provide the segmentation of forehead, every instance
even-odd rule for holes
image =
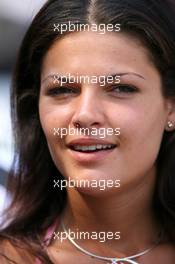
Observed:
[[[146,72],[152,70],[156,70],[154,66],[149,58],[147,49],[142,46],[140,41],[128,35],[121,33],[112,33],[100,34],[97,32],[77,32],[75,33],[71,33],[62,37],[62,38],[56,41],[48,51],[44,59],[42,72],[43,74],[49,70],[54,72],[56,70],[63,72],[69,72],[74,73],[78,71],[81,74],[92,74],[94,75],[111,73],[111,71],[117,72],[118,71],[129,71],[134,70],[141,73]]]

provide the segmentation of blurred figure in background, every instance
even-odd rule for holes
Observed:
[[[5,204],[6,190],[4,186],[5,184],[5,180],[7,177],[7,172],[6,172],[2,169],[0,167],[0,215],[3,210],[5,206]],[[0,218],[1,220],[1,216]]]
[[[11,77],[20,44],[22,39],[29,24],[33,17],[40,7],[45,1],[41,0],[36,1],[32,0],[19,1],[17,0],[12,1],[8,0],[0,0],[0,35],[1,39],[0,46],[0,213],[9,201],[5,199],[6,194],[6,190],[5,188],[7,176],[11,166],[13,157],[13,148],[12,133],[10,115],[10,89]]]

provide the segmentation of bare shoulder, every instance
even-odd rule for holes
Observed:
[[[12,263],[18,264],[22,264],[26,263],[31,264],[35,263],[34,257],[30,256],[27,252],[15,246],[8,240],[2,240],[4,241],[0,241],[0,263],[3,264],[14,264]]]

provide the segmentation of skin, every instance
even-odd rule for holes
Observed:
[[[163,97],[161,91],[161,78],[159,73],[150,58],[148,51],[135,39],[122,33],[109,33],[102,35],[95,32],[81,32],[70,34],[55,42],[45,56],[41,73],[41,84],[39,104],[40,121],[47,140],[48,145],[52,158],[58,169],[65,178],[77,179],[96,180],[104,179],[119,180],[121,184],[120,188],[108,188],[101,192],[98,188],[68,188],[68,201],[64,216],[64,222],[71,230],[92,231],[121,231],[121,240],[110,240],[105,243],[99,243],[95,241],[76,241],[88,250],[100,255],[115,256],[131,255],[150,247],[157,236],[159,226],[151,209],[156,173],[156,160],[159,150],[163,133],[169,120],[175,121],[174,105],[172,101]],[[94,161],[77,161],[71,154],[70,149],[66,146],[70,141],[80,137],[68,135],[62,138],[53,135],[53,128],[73,127],[76,121],[80,122],[81,126],[91,128],[109,127],[114,129],[119,127],[121,131],[120,136],[107,136],[107,140],[119,146],[102,159]],[[103,87],[98,84],[79,83],[71,84],[74,93],[65,93],[61,95],[50,95],[48,91],[53,88],[59,89],[59,85],[55,86],[53,82],[53,77],[47,77],[58,73],[62,75],[74,75],[105,76],[122,73],[129,73],[121,76],[120,83],[134,86],[136,90],[129,92],[115,87],[111,88],[107,85]],[[50,253],[55,261],[59,259],[70,262],[73,255],[82,263],[99,263],[78,252],[67,240],[62,243],[58,241],[53,243]],[[171,245],[166,245],[160,251],[159,247],[140,259],[144,263],[152,263],[158,260],[157,254],[161,257],[158,263],[174,263],[175,257]],[[56,248],[61,248],[61,252],[56,252]]]

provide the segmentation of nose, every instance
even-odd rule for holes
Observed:
[[[105,118],[104,109],[102,99],[96,92],[96,88],[87,86],[86,88],[82,89],[83,91],[77,100],[76,109],[72,118],[72,122],[75,127],[77,123],[79,127],[87,128],[96,127],[100,127],[104,126]]]

